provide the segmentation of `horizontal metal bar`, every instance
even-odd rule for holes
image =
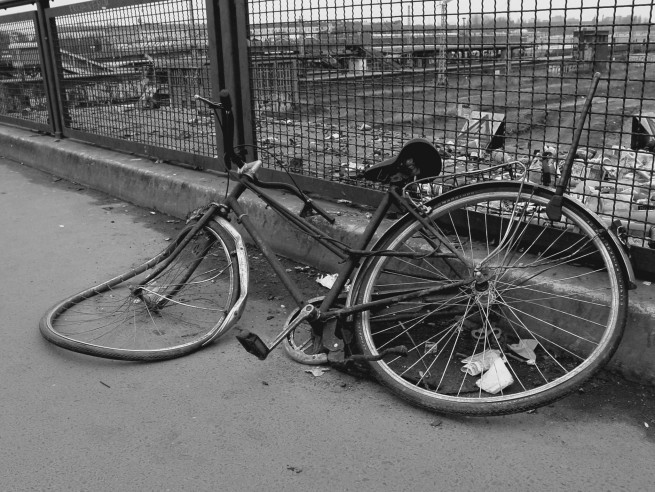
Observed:
[[[36,4],[36,0],[0,0],[0,9],[4,9]]]
[[[26,20],[30,20],[33,19],[33,12],[21,12],[13,14],[0,16],[0,25],[7,23],[18,22]],[[1,6],[0,6],[0,8],[6,8]]]
[[[90,12],[108,9],[150,4],[161,3],[157,0],[104,0],[100,1],[96,1],[53,7],[46,10],[47,17],[53,17],[78,14],[85,12]]]
[[[215,158],[161,147],[157,146],[99,135],[67,128],[64,131],[64,136],[81,140],[101,146],[128,153],[132,153],[149,157],[154,157],[191,167],[201,168],[218,171],[223,171],[222,162]]]
[[[16,118],[5,115],[0,114],[0,123],[2,123],[14,126],[40,131],[47,133],[52,133],[52,129],[49,125],[36,122],[29,120],[18,118]]]

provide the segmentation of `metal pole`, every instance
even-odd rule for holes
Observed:
[[[58,37],[54,16],[49,12],[48,0],[39,0],[39,2],[43,2],[48,8],[43,10],[43,31],[45,38],[45,42],[43,46],[50,87],[49,92],[52,91],[52,103],[60,125],[60,136],[64,136],[66,126],[71,120],[66,102],[65,91],[63,85],[63,68],[61,64],[61,59],[58,48],[56,44]]]
[[[247,4],[245,0],[206,0],[210,63],[212,79],[212,92],[215,98],[221,89],[227,89],[231,94],[236,118],[235,125],[235,142],[239,144],[252,145],[254,141],[254,126],[252,122],[252,103],[248,62],[248,33]],[[254,160],[257,155],[248,155],[247,160]]]
[[[55,66],[50,55],[51,51],[51,40],[48,33],[47,24],[47,20],[44,9],[49,8],[49,0],[39,0],[36,5],[36,19],[37,35],[39,54],[42,70],[42,74],[47,97],[48,112],[51,128],[54,135],[58,138],[62,138],[62,123],[63,119],[59,104],[57,104],[56,73]]]

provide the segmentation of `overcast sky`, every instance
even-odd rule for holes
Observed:
[[[438,17],[441,10],[441,2],[412,0],[250,0],[249,5],[255,22],[293,21],[299,19],[300,15],[306,20],[358,19],[371,20],[393,17],[421,19],[425,18],[425,22],[439,24]],[[454,24],[456,16],[460,22],[467,22],[470,14],[489,14],[495,12],[502,16],[509,16],[514,20],[527,19],[537,17],[561,16],[588,19],[617,16],[638,15],[646,19],[653,19],[653,2],[648,0],[549,0],[447,0],[448,23]],[[85,3],[80,0],[53,0],[50,5],[57,6],[80,3]],[[179,0],[179,7],[183,8],[191,1],[199,8],[205,0]],[[107,0],[95,0],[90,4],[107,5]],[[12,14],[19,9],[11,9]],[[0,13],[11,13],[6,10]]]
[[[518,13],[523,11],[524,19],[537,16],[547,18],[551,10],[553,16],[562,15],[587,19],[609,17],[616,15],[622,16],[635,14],[647,18],[652,18],[653,2],[648,0],[566,0],[449,0],[447,4],[447,12],[450,20],[453,16],[496,12],[502,15],[520,18]],[[358,18],[373,19],[392,16],[414,17],[436,17],[441,11],[441,2],[430,1],[388,0],[375,1],[369,0],[261,0],[250,3],[251,13],[269,17],[271,12],[282,12],[282,6],[286,4],[288,10],[301,10],[304,6],[303,19],[328,19],[337,18],[354,19]],[[285,17],[286,11],[277,17]]]

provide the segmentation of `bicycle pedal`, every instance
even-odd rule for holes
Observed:
[[[241,335],[236,335],[237,340],[240,342],[247,352],[256,356],[261,360],[267,359],[266,358],[270,352],[270,351],[264,341],[257,335],[253,333],[247,331],[243,331]]]

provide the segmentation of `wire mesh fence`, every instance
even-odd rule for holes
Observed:
[[[291,0],[276,2],[253,0],[247,1],[248,51],[236,54],[249,66],[250,79],[242,82],[252,97],[254,140],[267,167],[361,188],[377,187],[361,178],[363,168],[395,154],[409,138],[424,137],[440,148],[446,172],[460,172],[520,159],[529,169],[530,180],[554,187],[594,71],[603,74],[577,153],[569,193],[609,220],[620,219],[628,226],[632,244],[655,247],[655,186],[653,179],[655,140],[655,90],[650,82],[655,74],[653,3],[645,0],[584,0],[555,3],[447,0],[443,2],[346,0]],[[183,152],[189,155],[215,156],[215,120],[194,103],[194,93],[213,98],[208,7],[202,0],[102,0],[46,10],[56,29],[54,40],[65,129]],[[0,17],[0,115],[44,122],[48,119],[34,21]]]
[[[41,59],[36,42],[36,25],[33,16],[20,14],[5,18],[4,22],[0,22],[0,114],[26,123],[31,122],[46,125],[48,120],[46,90],[41,72]]]
[[[76,130],[175,150],[212,156],[214,152],[213,118],[197,109],[193,94],[211,94],[209,67],[207,56],[207,25],[204,4],[195,0],[168,0],[156,2],[140,2],[123,5],[117,2],[102,9],[85,9],[83,3],[63,14],[53,11],[57,34],[56,44],[62,76],[63,98],[66,109],[66,127]]]
[[[267,91],[254,91],[259,143],[275,155],[268,164],[324,179],[355,183],[359,186],[376,186],[358,178],[365,167],[395,154],[410,138],[423,137],[436,144],[444,157],[446,172],[460,172],[518,159],[528,166],[530,180],[554,187],[594,72],[603,74],[577,153],[569,192],[609,219],[618,218],[629,224],[632,244],[655,246],[655,190],[653,180],[655,131],[655,90],[649,82],[655,74],[651,1],[561,2],[562,9],[551,3],[519,2],[422,1],[372,2],[365,0],[341,2],[276,2],[250,1],[251,65],[269,63],[284,68],[253,74],[253,87],[267,87]]]

